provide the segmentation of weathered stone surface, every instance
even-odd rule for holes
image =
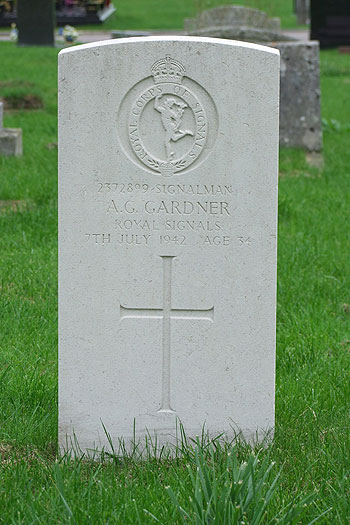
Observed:
[[[187,32],[188,35],[199,36],[205,36],[210,37],[236,40],[259,43],[265,43],[273,41],[273,40],[284,41],[290,40],[290,38],[281,33],[265,29],[261,29],[241,26],[240,27],[236,26],[224,25],[226,26],[218,26],[202,28]]]
[[[279,18],[270,18],[262,11],[255,9],[234,5],[225,5],[202,11],[196,18],[190,19],[185,19],[185,30],[191,31],[200,28],[219,26],[235,26],[240,27],[242,26],[261,29],[268,29],[276,32],[280,32],[280,22]]]
[[[61,449],[69,448],[74,435],[83,450],[109,445],[103,424],[117,447],[119,437],[129,443],[136,439],[144,437],[147,431],[161,443],[174,443],[179,420],[189,436],[200,435],[204,427],[212,435],[232,436],[241,430],[247,439],[261,439],[274,427],[274,386],[277,180],[278,163],[278,50],[251,44],[211,39],[176,37],[131,38],[79,46],[59,53],[59,331],[59,428]]]
[[[22,155],[22,130],[14,128],[3,128],[3,102],[0,102],[0,155],[7,156],[18,156]]]
[[[270,18],[262,11],[241,6],[227,5],[206,10],[200,13],[197,18],[189,19],[185,19],[184,24],[185,31],[190,35],[204,36],[229,39],[235,39],[243,41],[260,42],[269,42],[275,40],[284,40],[287,38],[280,32],[280,20],[277,18]]]
[[[320,98],[319,45],[317,41],[304,42],[275,43],[271,45],[279,50],[281,55],[281,65],[280,80],[281,84],[280,93],[280,145],[288,147],[300,147],[308,151],[322,151],[322,126]]]
[[[10,129],[4,129],[0,131],[0,155],[7,156],[18,156],[22,155],[22,129],[14,129],[8,128]]]

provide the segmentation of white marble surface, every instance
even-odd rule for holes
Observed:
[[[163,442],[174,442],[177,421],[181,421],[190,436],[201,434],[203,426],[214,436],[223,432],[230,437],[239,430],[249,439],[262,436],[274,426],[277,178],[278,166],[278,89],[279,53],[275,50],[257,45],[217,39],[178,37],[150,37],[107,41],[63,50],[59,57],[59,435],[62,450],[74,435],[83,450],[108,446],[103,424],[116,444],[121,437],[128,442],[134,438],[134,421],[137,439],[148,432]]]

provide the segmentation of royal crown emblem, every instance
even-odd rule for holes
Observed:
[[[185,69],[183,65],[179,62],[171,58],[170,55],[166,55],[166,57],[155,62],[151,68],[151,72],[154,79],[155,84],[165,83],[167,82],[181,84],[183,77],[185,73]]]

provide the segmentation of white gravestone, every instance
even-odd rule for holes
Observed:
[[[59,324],[60,328],[59,369],[59,425],[61,449],[69,448],[75,440],[83,450],[109,446],[104,427],[117,447],[120,438],[128,443],[149,434],[161,443],[173,443],[180,421],[190,437],[200,434],[204,428],[212,437],[222,433],[230,438],[240,431],[248,439],[262,439],[274,425],[276,238],[278,150],[278,121],[279,51],[248,43],[196,37],[149,37],[88,44],[61,51],[59,59],[59,202]]]

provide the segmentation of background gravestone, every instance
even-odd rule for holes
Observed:
[[[259,10],[236,5],[225,5],[202,11],[196,18],[184,19],[184,29],[189,35],[196,36],[206,36],[220,38],[257,42],[269,42],[277,39],[284,40],[287,38],[281,33],[280,22],[280,18],[269,18],[264,12]]]
[[[321,152],[323,143],[322,134],[320,77],[319,62],[319,44],[315,40],[305,42],[280,42],[268,44],[280,50],[281,60],[280,81],[281,85],[280,94],[280,146],[287,147],[302,148],[311,153]]]
[[[54,46],[54,33],[55,25],[54,4],[53,0],[18,0],[17,9],[18,41],[18,45],[35,45]]]
[[[330,47],[334,47],[344,45],[350,45],[350,0],[311,0],[311,39],[320,41],[321,48]]]
[[[280,31],[279,19],[271,19],[262,11],[241,6],[227,5],[203,11],[197,18],[185,20],[185,27],[190,35],[196,35],[241,40],[260,43],[279,49],[281,55],[280,98],[280,146],[302,148],[313,154],[311,158],[317,158],[322,149],[322,128],[320,98],[319,58],[319,42],[308,42],[296,41],[285,35]]]
[[[294,10],[296,14],[297,22],[297,23],[301,25],[305,25],[309,23],[310,17],[310,0],[294,0]]]
[[[204,426],[211,436],[222,434],[231,438],[240,430],[247,439],[263,439],[274,426],[276,250],[278,155],[278,87],[279,52],[270,48],[237,42],[179,37],[133,38],[79,46],[62,51],[59,56],[59,327],[59,436],[61,449],[72,448],[75,438],[83,450],[109,445],[104,426],[117,446],[121,437],[129,443],[150,433],[161,444],[175,441],[177,424],[180,420],[189,436],[201,435]]]

